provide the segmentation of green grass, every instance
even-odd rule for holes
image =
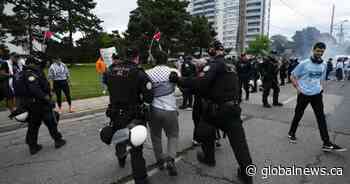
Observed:
[[[102,95],[102,89],[100,80],[98,75],[96,72],[95,65],[82,65],[80,66],[73,66],[69,68],[71,76],[71,93],[72,99],[82,99],[86,98],[97,97]]]

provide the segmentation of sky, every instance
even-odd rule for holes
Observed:
[[[293,36],[296,30],[300,30],[308,26],[314,26],[323,32],[329,32],[330,30],[331,12],[333,2],[336,6],[335,13],[335,22],[337,30],[339,27],[338,23],[349,18],[349,22],[344,24],[345,28],[345,31],[350,31],[350,4],[349,0],[271,0],[272,5],[271,10],[271,34],[269,35],[282,34],[290,38]],[[137,7],[136,0],[94,0],[97,2],[97,6],[95,10],[96,14],[105,22],[101,25],[107,31],[117,30],[122,31],[126,30],[129,18],[129,12],[133,10]]]

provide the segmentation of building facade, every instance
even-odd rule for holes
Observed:
[[[239,0],[190,0],[189,11],[193,16],[205,16],[211,24],[212,23],[218,34],[217,39],[224,43],[225,48],[232,48],[235,50],[237,43],[239,19]],[[246,46],[259,35],[267,35],[269,29],[268,25],[269,19],[269,14],[270,0],[247,0],[246,5],[246,42]]]

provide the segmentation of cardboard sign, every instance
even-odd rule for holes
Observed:
[[[100,50],[100,54],[102,57],[106,65],[108,66],[112,64],[112,57],[113,53],[116,53],[117,54],[116,48],[115,47],[112,47],[108,48],[101,48]]]

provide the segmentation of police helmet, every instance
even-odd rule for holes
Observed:
[[[103,142],[108,145],[112,144],[111,143],[111,141],[115,131],[114,130],[111,126],[106,126],[100,130],[100,138],[102,141]]]
[[[223,45],[220,41],[216,40],[214,41],[210,44],[209,48],[214,48],[216,50],[224,50],[224,46]]]
[[[134,147],[139,146],[143,144],[146,140],[147,136],[147,128],[144,126],[142,125],[138,125],[136,126],[131,129],[130,130],[130,142]]]
[[[24,123],[25,122],[26,122],[29,115],[29,114],[26,110],[22,109],[18,109],[16,110],[10,114],[9,118],[11,119],[15,119],[16,121]]]

